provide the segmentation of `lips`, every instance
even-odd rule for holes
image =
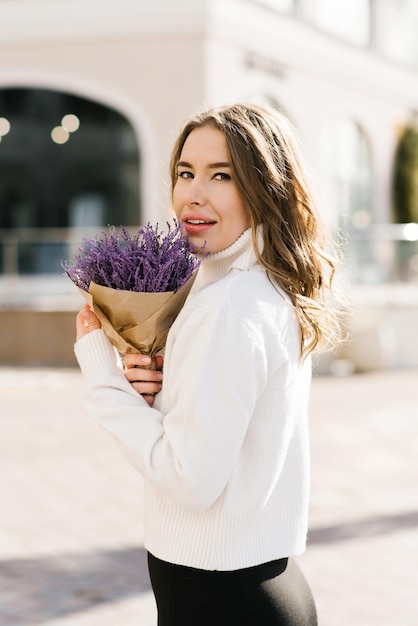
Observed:
[[[185,231],[190,235],[197,234],[201,233],[207,230],[216,223],[216,222],[205,217],[193,215],[189,215],[184,217],[182,221],[184,226]]]

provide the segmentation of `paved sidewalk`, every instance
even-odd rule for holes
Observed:
[[[119,454],[111,438],[86,417],[81,407],[82,381],[77,370],[60,371],[0,368],[0,626],[155,626],[155,607],[147,576],[145,555],[142,542],[142,480]],[[317,602],[321,626],[418,626],[417,572],[418,558],[418,370],[408,370],[339,378],[321,377],[314,379],[311,404],[312,484],[309,549],[299,560],[313,588]]]

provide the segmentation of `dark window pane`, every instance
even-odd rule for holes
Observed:
[[[10,124],[9,132],[0,138],[0,234],[0,241],[4,240],[4,234],[10,232],[16,235],[21,245],[19,252],[19,272],[27,273],[50,272],[55,267],[59,249],[64,243],[40,242],[39,231],[57,228],[89,227],[98,228],[109,225],[140,225],[139,168],[139,154],[135,133],[127,120],[115,111],[95,102],[64,93],[40,89],[1,89],[0,94],[0,118],[5,118]],[[24,230],[37,229],[38,235],[30,242]],[[3,258],[0,271],[6,271]]]
[[[65,258],[67,253],[67,247],[65,243],[51,242],[42,242],[38,243],[24,242],[19,244],[18,264],[19,273],[28,275],[41,274],[50,274],[63,273],[61,266],[61,260]]]

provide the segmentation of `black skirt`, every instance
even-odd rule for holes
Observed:
[[[167,563],[148,553],[149,572],[158,610],[158,626],[317,626],[317,617],[315,605],[311,591],[303,574],[294,559],[281,559],[253,567],[231,571],[208,571]]]

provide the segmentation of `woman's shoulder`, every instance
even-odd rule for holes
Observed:
[[[251,271],[237,273],[232,276],[226,298],[226,303],[230,310],[239,316],[247,318],[256,322],[266,321],[275,325],[281,320],[294,318],[294,311],[288,296],[279,286],[270,280],[265,270],[258,266]]]
[[[256,342],[261,349],[272,355],[272,362],[281,362],[291,354],[299,355],[299,328],[294,309],[288,298],[280,288],[272,284],[262,268],[252,270],[231,272],[221,279],[207,286],[196,293],[186,303],[171,330],[172,339],[182,332],[192,332],[196,336],[196,328],[209,330],[212,335],[221,336],[228,332],[228,341],[233,342],[232,338],[241,343],[247,341]]]
[[[249,271],[232,271],[224,277],[208,286],[197,295],[195,306],[216,308],[232,314],[243,321],[252,321],[258,324],[263,320],[269,320],[273,323],[277,323],[281,319],[289,317],[293,318],[294,313],[293,308],[288,297],[280,287],[272,282],[264,269],[257,265]]]

